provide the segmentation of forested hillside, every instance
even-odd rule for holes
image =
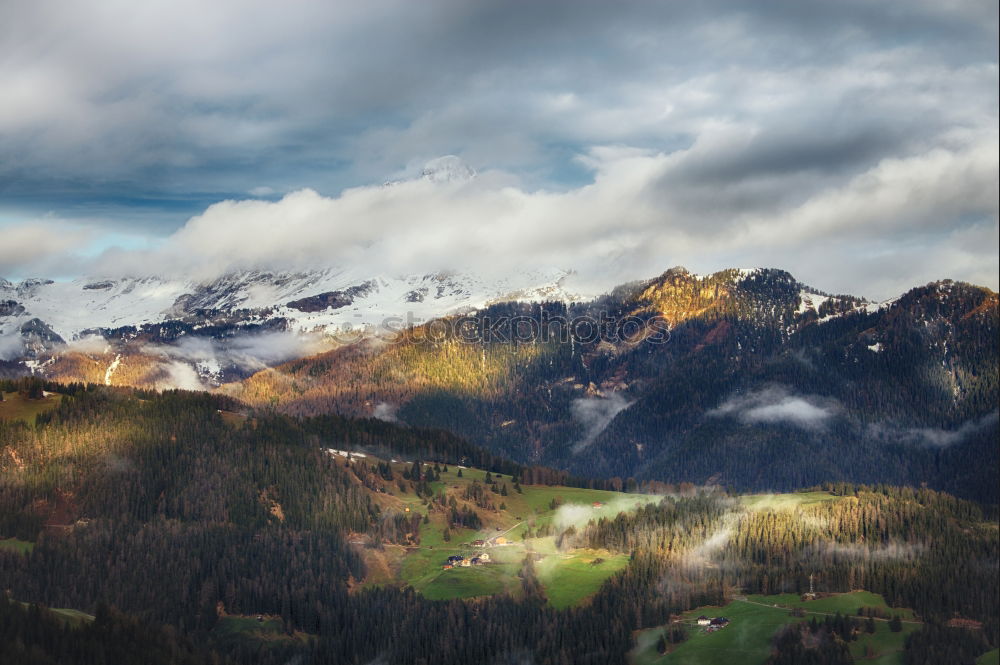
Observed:
[[[140,642],[174,654],[172,663],[228,658],[240,663],[283,663],[300,654],[309,663],[439,663],[500,662],[528,658],[539,664],[624,663],[635,630],[666,624],[671,615],[706,604],[720,604],[735,593],[801,592],[815,573],[824,594],[863,588],[883,594],[892,607],[912,607],[924,621],[969,620],[976,624],[981,646],[997,643],[997,517],[980,506],[929,490],[836,485],[802,495],[734,497],[720,489],[685,486],[649,505],[578,525],[552,522],[545,534],[562,548],[593,547],[628,556],[628,563],[583,604],[560,610],[549,603],[532,555],[519,566],[517,591],[471,600],[432,601],[401,581],[372,582],[366,561],[393,542],[412,543],[413,534],[449,521],[453,527],[495,519],[504,492],[541,481],[558,482],[561,474],[493,459],[452,435],[368,421],[329,418],[301,420],[252,412],[236,402],[204,394],[147,392],[23,382],[1,386],[5,392],[63,392],[58,404],[32,421],[0,420],[0,583],[13,600],[87,611],[101,619],[36,647],[37,662],[60,662],[68,641],[81,654],[98,647],[109,626],[124,621]],[[476,454],[505,479],[450,495],[460,500],[454,507],[434,496],[439,473],[416,459],[454,464]],[[347,461],[326,449],[356,450],[363,446],[410,459],[403,471],[366,456]],[[28,630],[23,617],[11,609],[7,627],[16,637]],[[398,496],[414,497],[401,509]],[[526,541],[544,534],[524,532]]]
[[[410,330],[390,343],[359,344],[263,371],[225,392],[255,405],[302,416],[329,413],[394,418],[413,425],[445,428],[522,463],[541,463],[578,473],[672,481],[719,482],[738,489],[787,489],[831,481],[927,485],[963,496],[997,502],[997,417],[1000,334],[997,295],[985,288],[945,281],[912,290],[894,302],[876,306],[849,296],[830,296],[811,290],[780,270],[726,271],[702,278],[676,268],[649,282],[624,286],[592,303],[499,304],[468,317]],[[607,321],[602,335],[578,321]]]

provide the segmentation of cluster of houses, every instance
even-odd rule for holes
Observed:
[[[731,622],[725,617],[718,617],[710,618],[704,615],[702,615],[697,618],[697,625],[705,627],[705,632],[714,632],[720,630],[728,625]]]
[[[490,557],[488,553],[483,552],[467,557],[460,555],[453,555],[448,557],[447,562],[443,564],[442,568],[446,570],[458,567],[469,567],[479,565],[484,565],[490,563]]]

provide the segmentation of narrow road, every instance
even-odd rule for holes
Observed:
[[[468,543],[446,543],[438,547],[418,545],[401,546],[408,550],[436,550],[441,551],[453,549],[468,548],[473,547]],[[482,538],[487,542],[501,536],[503,536],[525,523],[521,521],[506,530],[488,538]],[[362,542],[358,540],[358,545]],[[356,541],[350,541],[353,543]],[[486,547],[490,547],[488,544]]]
[[[798,608],[779,605],[769,604],[752,601],[745,597],[734,597],[733,600],[753,605],[774,609],[790,610],[797,609],[802,609],[807,614],[827,616],[836,616],[836,613],[815,611],[805,609],[800,607]],[[905,623],[918,625],[922,625],[923,621],[900,619],[901,623]],[[877,617],[870,617],[877,621],[889,622],[892,619],[888,619]],[[862,618],[867,619],[867,616],[847,615],[857,618]]]
[[[493,537],[488,540],[493,540],[498,537],[504,536],[511,531],[515,529],[524,523],[524,520],[516,524],[508,529]]]

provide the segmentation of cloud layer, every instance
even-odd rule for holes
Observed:
[[[708,412],[709,417],[734,417],[746,424],[789,424],[805,429],[816,429],[824,426],[827,420],[836,414],[841,408],[835,400],[810,395],[800,396],[789,393],[784,387],[775,386],[744,394],[736,394],[730,397],[718,407]]]
[[[157,270],[217,272],[234,267],[359,263],[383,270],[428,271],[471,264],[510,271],[519,263],[577,269],[609,284],[682,264],[703,272],[729,266],[774,265],[827,290],[884,298],[918,283],[949,276],[997,287],[997,8],[985,2],[816,2],[806,10],[797,2],[618,3],[376,2],[350,8],[340,3],[283,7],[263,2],[103,4],[15,0],[0,7],[0,84],[5,92],[0,131],[0,275]],[[414,180],[428,160],[455,153],[481,174],[467,183]],[[93,259],[94,248],[120,242],[154,246],[154,251],[120,250]]]
[[[577,454],[589,447],[608,426],[618,414],[633,404],[625,399],[620,393],[611,393],[605,397],[587,397],[574,399],[571,405],[571,414],[573,419],[583,427],[583,433],[580,439],[572,445],[572,451]]]
[[[971,437],[982,434],[991,428],[996,428],[1000,417],[1000,412],[995,411],[977,419],[967,421],[963,423],[956,429],[946,429],[926,427],[920,428],[906,428],[883,424],[868,425],[867,435],[879,441],[897,444],[945,448],[965,441]]]
[[[223,378],[225,372],[235,369],[244,375],[255,372],[291,359],[315,354],[329,349],[329,344],[321,336],[286,332],[246,334],[219,339],[200,337],[185,337],[170,346],[151,344],[144,345],[143,352],[147,354],[162,357],[161,366],[167,376],[161,383],[160,388],[180,388],[190,390],[204,390],[209,384],[201,375],[211,376],[215,381]],[[83,350],[96,342],[91,338],[82,343],[75,342],[70,345],[77,350]]]

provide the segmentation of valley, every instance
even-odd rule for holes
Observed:
[[[236,2],[1,0],[0,25],[0,665],[1000,665],[1000,99],[997,0],[454,1]]]
[[[660,496],[559,486],[515,485],[511,477],[467,467],[455,466],[436,472],[442,465],[434,463],[435,479],[428,484],[436,504],[454,497],[462,502],[472,488],[483,488],[493,509],[476,509],[483,526],[477,529],[449,525],[449,516],[410,492],[402,493],[397,485],[388,485],[379,502],[387,508],[419,518],[419,531],[411,535],[410,543],[361,548],[368,568],[381,573],[365,580],[365,584],[406,584],[426,597],[437,600],[506,594],[516,598],[523,597],[522,580],[526,556],[533,559],[535,574],[550,605],[559,609],[580,603],[597,591],[606,579],[626,568],[628,556],[599,549],[556,546],[556,536],[570,527],[581,529],[592,520],[613,518],[622,512],[660,501]],[[397,473],[408,471],[412,463],[398,462],[388,464]],[[471,562],[485,554],[485,561],[467,566],[448,558],[460,557]],[[387,463],[367,455],[353,463]],[[372,545],[369,541],[359,540],[357,544]]]
[[[998,304],[992,290],[938,281],[883,304],[817,292],[779,270],[728,270],[705,276],[674,269],[591,300],[500,301],[385,336],[293,346],[262,359],[254,344],[317,334],[269,319],[237,331],[233,312],[188,313],[196,319],[154,321],[81,344],[38,346],[32,358],[5,364],[0,405],[0,582],[11,600],[3,608],[10,626],[37,624],[41,644],[121,650],[120,661],[184,653],[184,664],[403,663],[516,662],[524,656],[552,665],[740,662],[779,665],[820,657],[823,663],[923,663],[944,652],[968,662],[992,657],[998,638],[997,416]],[[296,294],[297,311],[324,317],[375,290]],[[598,337],[579,334],[578,322],[608,321]],[[524,326],[552,337],[522,337]]]

